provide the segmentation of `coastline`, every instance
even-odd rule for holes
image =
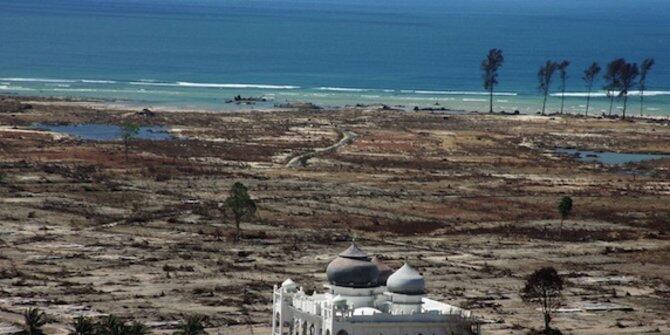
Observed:
[[[190,107],[186,107],[175,105],[161,105],[149,104],[138,101],[118,101],[106,99],[65,97],[21,96],[0,94],[0,100],[15,100],[25,104],[31,104],[48,106],[75,107],[122,112],[128,112],[146,110],[169,113],[228,113],[251,112],[278,112],[305,109],[339,110],[361,108],[374,108],[397,110],[408,112],[420,112],[437,113],[449,115],[476,114],[486,115],[541,117],[552,117],[557,116],[578,118],[619,120],[618,115],[608,116],[604,114],[592,114],[588,115],[567,113],[561,114],[554,112],[542,115],[538,112],[532,113],[500,111],[495,111],[491,114],[482,110],[449,109],[443,106],[430,106],[417,109],[404,106],[393,106],[383,103],[367,104],[356,104],[340,106],[320,106],[311,102],[297,102],[289,103],[283,106],[263,106],[245,105],[234,108],[226,108],[230,105],[223,105],[224,108]],[[641,116],[634,114],[626,117],[626,121],[652,121],[659,122],[670,121],[670,115],[645,115]]]
[[[230,111],[249,109],[272,109],[287,103],[308,102],[327,108],[339,108],[355,105],[373,105],[384,104],[390,107],[407,110],[433,108],[460,111],[477,111],[488,110],[488,93],[480,91],[450,90],[352,88],[342,87],[303,87],[296,85],[242,84],[138,81],[5,77],[0,79],[0,95],[10,95],[20,97],[38,96],[63,100],[93,100],[115,105],[150,108],[154,109]],[[494,92],[494,110],[510,113],[534,114],[540,109],[542,97],[535,91],[507,91]],[[670,90],[649,89],[645,95],[644,115],[670,116]],[[584,113],[587,92],[568,91],[565,95],[565,111],[572,114]],[[591,95],[590,114],[609,114],[609,101],[604,91],[594,91]],[[639,93],[632,90],[628,105],[628,116],[639,116]],[[561,97],[558,92],[551,92],[546,109],[551,112],[559,109]],[[622,112],[622,102],[616,98],[613,110],[614,115]],[[242,101],[235,101],[233,97],[242,97]]]

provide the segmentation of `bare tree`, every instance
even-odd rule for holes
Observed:
[[[605,84],[604,88],[610,101],[609,111],[609,115],[611,115],[613,106],[614,98],[614,92],[618,91],[620,84],[620,69],[626,62],[623,58],[619,58],[612,61],[607,65],[606,71],[604,75]]]
[[[643,114],[644,91],[646,90],[646,78],[649,72],[655,63],[654,58],[646,58],[640,66],[640,78],[639,82],[640,98],[640,116],[644,115]]]
[[[623,108],[622,119],[625,119],[626,115],[627,106],[628,94],[630,90],[635,84],[635,80],[639,74],[639,69],[636,63],[627,63],[620,68],[620,88],[619,97],[623,97],[624,104]]]
[[[597,77],[601,70],[601,68],[598,63],[594,62],[588,67],[584,70],[584,74],[583,79],[586,85],[587,89],[587,98],[586,105],[585,116],[588,116],[589,107],[590,103],[590,98],[593,86]]]
[[[490,99],[490,104],[489,113],[493,113],[493,94],[494,88],[498,83],[498,70],[503,64],[504,61],[503,50],[494,48],[489,50],[487,57],[483,60],[480,67],[483,72],[482,76],[484,88],[489,91]]]
[[[524,287],[521,292],[521,298],[528,303],[540,304],[544,318],[545,333],[550,333],[551,314],[560,304],[561,296],[561,292],[563,288],[563,281],[557,272],[553,267],[544,267],[532,273],[527,279]]]
[[[561,99],[561,103],[560,114],[563,114],[564,108],[564,103],[566,86],[567,74],[567,68],[570,64],[570,61],[566,60],[562,60],[558,65],[558,68],[560,80]]]
[[[545,64],[541,66],[538,72],[539,90],[543,93],[543,97],[542,114],[545,114],[547,98],[550,89],[553,76],[557,69],[559,64],[553,61],[547,60]]]

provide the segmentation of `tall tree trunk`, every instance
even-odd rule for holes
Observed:
[[[590,102],[591,86],[589,86],[588,89],[587,98],[586,107],[585,116],[588,116],[589,106]]]
[[[625,119],[626,117],[627,102],[627,98],[628,98],[627,94],[628,93],[624,94],[624,104],[622,116],[622,119]]]
[[[125,159],[126,163],[128,161],[129,145],[128,140],[124,140],[125,152]]]
[[[551,319],[549,309],[549,298],[548,294],[545,289],[544,291],[543,289],[543,310],[544,314],[545,330],[551,329],[550,328],[549,324]]]
[[[241,228],[240,226],[241,222],[241,218],[240,218],[236,215],[235,214],[236,232],[235,240],[238,241],[239,241],[241,237]]]
[[[644,89],[641,89],[640,92],[640,116],[643,116],[643,107],[644,93]]]
[[[610,101],[609,112],[609,116],[613,115],[612,114],[613,104],[614,98],[611,94],[610,97]]]
[[[493,113],[493,87],[491,87],[490,90],[490,106],[489,113]]]
[[[548,312],[546,312],[544,316],[545,330],[551,329],[550,328],[550,322],[551,318]]]
[[[563,114],[564,108],[564,103],[565,93],[564,88],[561,93],[561,105],[560,114]]]
[[[546,104],[547,100],[547,96],[548,92],[545,92],[544,95],[543,103],[542,108],[542,115],[545,115]]]

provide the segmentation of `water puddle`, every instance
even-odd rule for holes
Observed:
[[[559,148],[554,151],[559,155],[571,157],[578,159],[583,162],[596,162],[608,165],[614,165],[632,163],[636,163],[645,161],[661,159],[670,157],[670,155],[658,154],[630,153],[604,152],[588,151],[584,150]]]
[[[68,134],[71,136],[86,140],[106,141],[121,140],[121,127],[116,125],[106,124],[50,124],[36,123],[31,127],[35,129]],[[155,126],[139,127],[139,131],[134,137],[139,139],[154,140],[171,140],[173,138],[165,127]]]

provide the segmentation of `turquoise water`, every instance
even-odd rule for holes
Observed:
[[[121,129],[119,126],[106,124],[68,124],[64,125],[54,124],[43,124],[39,123],[32,126],[37,129],[63,133],[82,139],[100,141],[112,141],[121,139]],[[135,137],[140,139],[155,140],[168,140],[173,138],[164,127],[140,127],[138,132]]]
[[[547,59],[571,59],[566,110],[580,113],[585,103],[581,72],[592,60],[604,63],[618,56],[639,62],[646,57],[654,57],[658,63],[649,76],[645,114],[670,115],[670,30],[666,19],[670,16],[670,1],[662,0],[448,0],[385,1],[369,0],[0,0],[0,93],[28,95],[90,97],[119,100],[145,106],[167,106],[221,109],[241,108],[224,102],[236,95],[262,97],[272,100],[261,108],[288,101],[311,101],[326,105],[386,103],[408,107],[435,105],[465,110],[483,109],[487,102],[480,81],[479,63],[491,47],[503,48],[507,60],[501,72],[496,105],[507,111],[535,112],[539,105],[536,80],[537,67]],[[593,101],[596,114],[608,109],[607,101],[602,90]],[[639,113],[638,99],[631,97],[631,114]],[[556,110],[560,99],[551,97],[549,110]]]

